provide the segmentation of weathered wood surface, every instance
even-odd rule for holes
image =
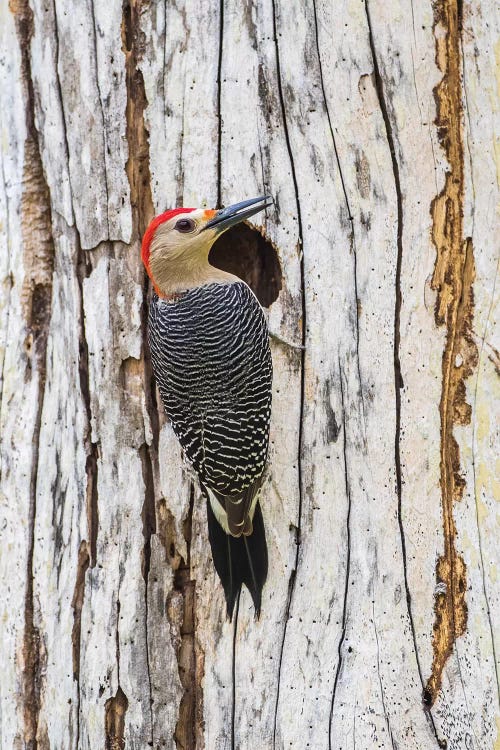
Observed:
[[[368,750],[374,748],[476,750],[500,748],[498,535],[498,335],[495,330],[498,295],[498,15],[493,2],[345,0],[302,0],[69,2],[65,0],[0,1],[0,286],[1,490],[0,525],[0,736],[2,749],[153,748]],[[262,228],[278,250],[283,272],[282,292],[269,311],[275,373],[270,469],[264,503],[271,567],[259,623],[244,591],[234,623],[225,620],[222,592],[210,560],[203,503],[183,468],[177,443],[157,404],[144,340],[147,285],[139,261],[139,238],[152,214],[170,205],[221,205],[265,192],[277,199]]]

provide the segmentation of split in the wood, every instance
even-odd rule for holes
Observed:
[[[77,570],[75,585],[71,604],[73,611],[72,646],[73,672],[73,678],[77,681],[79,680],[80,666],[81,632],[81,619],[85,593],[85,577],[90,564],[89,543],[83,539],[79,547]]]

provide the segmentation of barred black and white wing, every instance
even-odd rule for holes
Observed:
[[[154,372],[167,415],[189,461],[195,469],[214,516],[226,534],[236,537],[251,535],[262,477],[267,460],[271,399],[272,366],[267,325],[260,305],[247,285],[242,282],[230,284],[211,284],[191,290],[174,302],[163,301],[154,295],[150,306],[149,337]]]

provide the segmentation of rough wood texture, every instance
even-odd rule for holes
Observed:
[[[0,745],[3,750],[175,749],[456,750],[500,749],[499,665],[498,426],[498,206],[499,196],[498,17],[492,0],[391,0],[220,0],[145,1],[0,0],[0,453],[2,477],[0,515]],[[215,206],[267,192],[277,200],[261,229],[281,263],[281,290],[268,311],[275,371],[271,458],[263,505],[270,553],[270,574],[258,623],[245,590],[232,623],[226,621],[223,595],[210,558],[204,507],[157,401],[144,334],[148,287],[139,260],[140,237],[153,213],[174,205]],[[264,288],[266,269],[274,269],[267,293],[275,297],[280,275],[269,261],[257,281]]]

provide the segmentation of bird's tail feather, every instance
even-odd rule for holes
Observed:
[[[256,505],[253,520],[253,531],[251,535],[236,538],[226,533],[217,521],[209,501],[207,501],[207,511],[209,538],[214,564],[223,586],[227,605],[228,617],[232,619],[235,603],[242,584],[246,586],[252,597],[255,609],[256,617],[259,617],[261,608],[261,592],[267,577],[268,563],[267,548],[262,513],[259,502]]]

